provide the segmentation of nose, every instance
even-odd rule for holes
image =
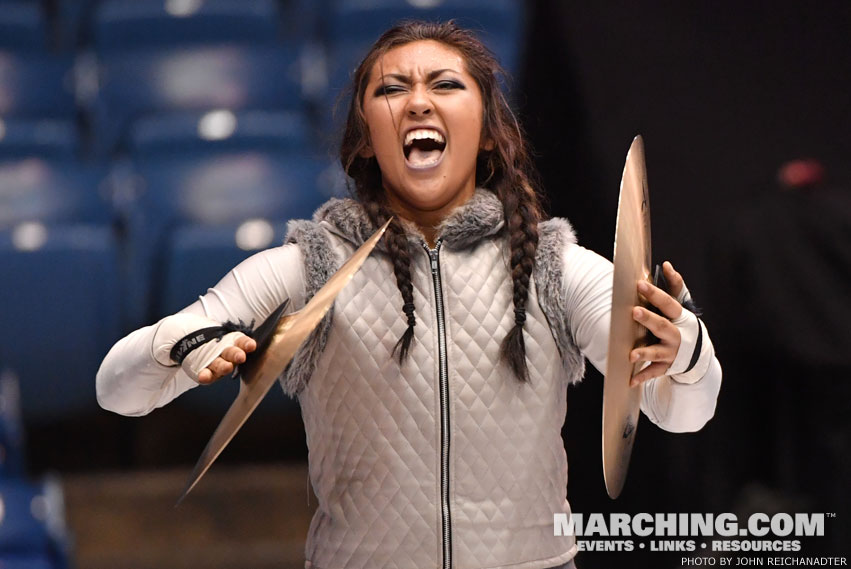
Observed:
[[[412,92],[407,105],[407,113],[412,117],[429,115],[433,111],[433,106],[431,101],[424,89],[420,88],[415,88]]]

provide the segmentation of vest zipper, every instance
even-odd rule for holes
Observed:
[[[439,387],[441,422],[441,506],[443,561],[443,569],[452,569],[452,550],[451,519],[449,497],[449,422],[448,371],[445,320],[439,258],[439,252],[443,239],[438,239],[433,249],[422,243],[429,255],[432,275],[435,292],[438,333],[439,365]]]

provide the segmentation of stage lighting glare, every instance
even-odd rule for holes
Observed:
[[[238,247],[243,250],[257,250],[265,248],[271,244],[274,238],[274,229],[269,221],[262,219],[252,219],[244,222],[240,225],[235,234],[235,240]]]
[[[12,241],[13,245],[17,250],[30,252],[35,251],[44,246],[47,241],[48,235],[48,230],[42,223],[36,222],[25,222],[18,225],[13,229],[12,236]]]
[[[199,120],[198,127],[198,133],[201,138],[205,140],[222,140],[231,137],[237,128],[237,118],[230,110],[215,110],[207,113]]]

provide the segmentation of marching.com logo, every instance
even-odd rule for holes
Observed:
[[[825,536],[825,513],[772,514],[756,513],[741,521],[734,513],[645,513],[633,514],[617,513],[592,515],[556,513],[554,517],[554,536],[571,536],[576,538],[577,548],[581,551],[632,551],[636,550],[692,552],[702,550],[751,552],[764,551],[801,551],[800,537]]]
[[[554,536],[642,537],[709,537],[713,536],[728,537],[764,537],[770,535],[781,537],[823,536],[825,529],[825,513],[772,514],[756,513],[748,516],[745,525],[740,524],[737,516],[732,513],[713,514],[709,513],[651,513],[628,514],[624,513],[592,514],[586,518],[583,514],[555,513],[554,518]]]

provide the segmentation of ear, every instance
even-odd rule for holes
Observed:
[[[362,158],[366,159],[371,158],[375,156],[375,154],[371,146],[366,144],[358,151],[358,155]]]
[[[480,150],[491,151],[495,148],[495,144],[493,140],[489,137],[484,137],[481,141],[480,146]]]

